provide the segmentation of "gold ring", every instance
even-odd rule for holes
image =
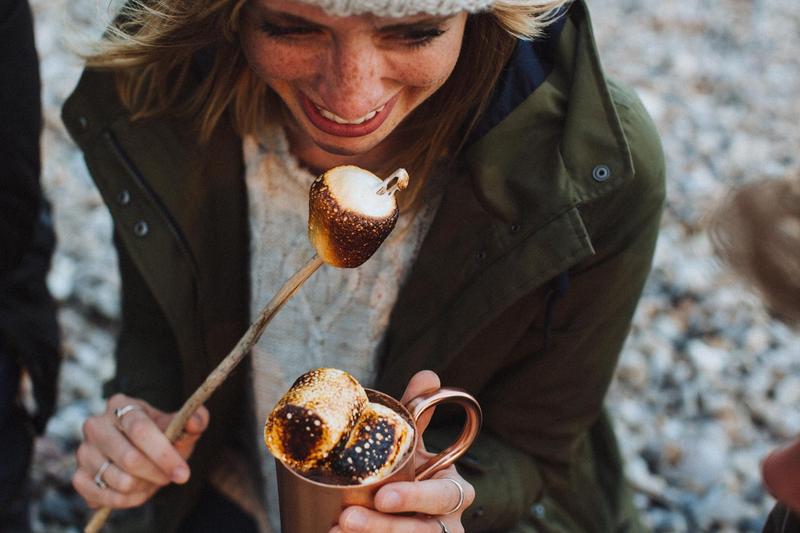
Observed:
[[[109,460],[106,460],[100,467],[94,477],[94,482],[97,487],[101,489],[106,489],[108,485],[102,478],[102,477],[105,472],[110,466],[113,463]]]
[[[460,510],[464,502],[465,498],[464,490],[460,484],[455,480],[451,478],[441,478],[441,479],[452,482],[458,488],[459,494],[459,499],[457,504],[449,511],[442,514],[444,516],[446,516],[455,513]]]

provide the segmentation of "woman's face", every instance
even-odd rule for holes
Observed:
[[[312,141],[315,148],[339,156],[356,156],[367,153],[384,141],[409,113],[445,83],[458,59],[466,21],[466,12],[445,18],[427,15],[399,18],[382,18],[369,15],[342,17],[329,16],[322,9],[292,0],[251,0],[245,12],[241,35],[244,52],[253,70],[282,98],[295,120],[298,134],[306,141]]]

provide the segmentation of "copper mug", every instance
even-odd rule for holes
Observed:
[[[383,404],[404,416],[414,429],[414,443],[405,456],[389,475],[371,483],[355,485],[329,484],[303,477],[276,459],[276,464],[282,533],[325,533],[336,524],[343,509],[354,504],[374,509],[374,496],[379,489],[388,483],[428,479],[436,472],[452,464],[467,451],[479,432],[482,420],[482,413],[476,398],[459,389],[444,387],[434,392],[421,395],[413,399],[405,406],[390,396],[370,389],[366,389],[369,401]],[[417,421],[424,412],[441,403],[455,403],[464,408],[466,415],[465,423],[459,438],[446,449],[418,466],[414,464],[415,451],[421,437],[417,428]]]

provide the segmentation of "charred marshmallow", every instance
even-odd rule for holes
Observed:
[[[382,180],[370,172],[354,166],[340,166],[327,171],[315,180],[311,186],[309,202],[309,238],[321,259],[326,263],[337,267],[352,268],[359,266],[372,256],[395,226],[399,213],[394,193],[408,185],[408,174],[401,168],[386,180]]]
[[[288,466],[301,473],[314,469],[348,438],[368,401],[366,393],[354,377],[344,371],[328,368],[321,368],[306,373],[299,377],[277,404],[267,420],[264,431],[265,442],[270,452]]]

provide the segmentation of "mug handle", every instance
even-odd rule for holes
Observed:
[[[482,422],[482,412],[479,404],[475,398],[464,390],[450,387],[443,387],[438,390],[430,393],[423,394],[409,401],[406,405],[416,425],[419,418],[425,411],[441,403],[456,403],[465,409],[466,420],[461,433],[454,443],[438,454],[428,460],[415,470],[415,481],[424,480],[429,478],[436,472],[451,465],[466,452],[479,433]]]

